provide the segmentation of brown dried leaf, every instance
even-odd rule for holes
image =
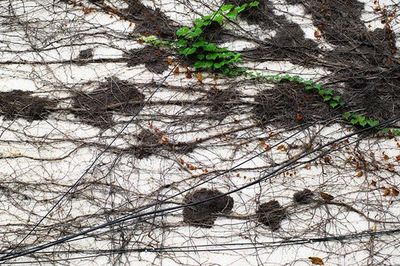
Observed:
[[[314,32],[314,37],[318,40],[320,40],[322,36],[322,34],[320,30],[318,29],[317,28]]]
[[[278,146],[277,149],[278,150],[283,151],[287,151],[287,147],[283,144],[282,144]]]
[[[173,75],[178,75],[180,72],[180,70],[178,66],[176,66],[173,72],[175,74]]]
[[[296,114],[295,120],[299,122],[300,122],[304,120],[304,116],[302,115],[303,114],[297,113]]]
[[[389,188],[385,188],[383,192],[383,196],[390,196],[391,194],[391,189]]]
[[[187,79],[191,79],[192,77],[192,71],[188,68],[186,68],[186,77]]]
[[[361,171],[360,171],[356,173],[356,177],[362,177],[363,176],[363,172]]]
[[[396,188],[392,187],[391,188],[391,192],[392,196],[393,196],[397,197],[399,194],[399,192]]]
[[[320,192],[320,194],[321,198],[328,202],[333,200],[334,198],[333,196],[329,194],[324,192]]]
[[[203,76],[201,72],[197,72],[199,73],[196,73],[196,77],[199,82],[202,83],[203,81]]]
[[[324,263],[322,259],[318,257],[309,257],[310,260],[313,265],[324,265]]]

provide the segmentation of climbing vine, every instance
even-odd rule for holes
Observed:
[[[241,54],[219,46],[214,43],[207,41],[204,33],[207,28],[216,25],[222,26],[228,21],[236,20],[239,14],[249,9],[258,7],[260,1],[254,1],[237,6],[229,4],[224,5],[210,15],[195,19],[192,27],[181,27],[176,32],[176,41],[166,41],[153,36],[142,37],[140,40],[147,44],[159,47],[166,47],[175,49],[181,55],[191,60],[196,71],[209,71],[222,74],[229,77],[234,77],[243,75],[253,79],[260,79],[278,83],[283,82],[290,82],[303,85],[306,93],[316,93],[333,109],[344,107],[346,104],[340,95],[335,90],[324,87],[322,83],[317,83],[312,80],[307,80],[297,76],[293,76],[286,74],[269,75],[256,71],[237,66],[236,64],[242,62]],[[400,130],[396,128],[380,128],[380,121],[366,116],[361,113],[355,112],[344,112],[342,116],[344,120],[355,126],[362,128],[368,128],[368,127],[380,129],[381,133],[400,136]]]

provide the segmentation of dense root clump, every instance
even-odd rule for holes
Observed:
[[[274,200],[261,204],[256,212],[258,221],[263,224],[269,227],[274,231],[279,229],[281,225],[282,220],[285,218],[286,214],[286,210],[282,207],[278,201]]]
[[[257,94],[255,98],[255,106],[252,111],[255,119],[259,121],[262,124],[271,124],[286,127],[290,127],[308,122],[319,122],[327,119],[332,118],[336,115],[336,111],[330,109],[328,105],[322,101],[321,97],[313,93],[307,93],[302,85],[286,82],[282,82],[275,85],[274,89],[266,89]]]
[[[168,69],[168,64],[167,60],[169,53],[152,46],[147,46],[141,49],[133,49],[129,51],[124,55],[127,61],[127,66],[130,67],[142,64],[144,64],[147,69],[152,72],[158,74],[162,73]]]
[[[238,91],[233,89],[220,90],[214,89],[216,90],[210,90],[207,95],[207,100],[211,102],[210,107],[211,119],[222,120],[232,113],[232,110],[240,103],[241,99],[240,96],[242,95]]]
[[[196,143],[191,143],[179,142],[175,143],[168,140],[167,136],[161,132],[156,133],[151,131],[147,129],[144,129],[137,135],[138,145],[128,148],[129,152],[134,154],[138,159],[142,159],[154,155],[160,154],[160,150],[165,150],[171,152],[179,154],[186,154],[192,152],[196,147]]]
[[[217,190],[212,190],[203,188],[195,191],[186,195],[184,199],[184,204],[193,204],[198,202],[207,201],[196,205],[187,206],[183,208],[183,221],[188,224],[199,227],[210,228],[214,225],[218,213],[228,213],[232,210],[234,203],[233,198],[229,196],[223,196],[222,197],[223,193]],[[211,198],[220,196],[219,198],[211,199]],[[209,199],[212,200],[205,201]]]
[[[360,76],[354,75],[347,77],[346,72],[344,75],[347,80],[346,85],[346,89],[344,92],[344,98],[351,108],[355,110],[361,109],[367,116],[383,121],[395,118],[400,117],[400,65],[397,64],[391,68],[378,71],[369,71]]]
[[[251,49],[243,52],[244,56],[249,59],[259,61],[267,61],[272,59],[279,60],[287,60],[293,63],[308,66],[312,64],[312,60],[310,59],[318,53],[318,48],[316,43],[310,39],[306,39],[303,31],[300,26],[294,23],[286,23],[284,27],[277,30],[276,34],[273,38],[265,40],[265,44],[255,49]]]
[[[304,189],[304,190],[294,193],[293,197],[293,201],[296,203],[301,204],[308,204],[313,202],[314,200],[314,194],[311,190],[307,189]]]
[[[72,105],[72,113],[76,116],[81,119],[82,122],[101,128],[110,128],[114,123],[112,117],[113,111],[122,114],[137,115],[143,107],[145,96],[140,92],[138,90],[134,84],[114,78],[109,78],[92,92],[85,93],[81,92],[74,94]]]
[[[11,120],[15,119],[20,118],[26,119],[28,121],[41,120],[46,119],[51,112],[51,109],[55,108],[57,104],[56,101],[41,97],[36,96],[32,96],[33,93],[28,91],[15,90],[7,92],[0,92],[0,115],[4,116],[4,120]]]
[[[134,31],[139,34],[146,35],[155,35],[164,38],[169,39],[173,39],[176,31],[178,27],[174,25],[174,22],[167,17],[161,10],[157,9],[154,10],[144,5],[138,0],[128,0],[128,8],[124,9],[123,14],[125,18],[135,23],[135,27]]]
[[[366,64],[375,65],[384,65],[391,60],[396,51],[395,39],[393,31],[389,26],[384,29],[377,29],[371,32],[362,20],[362,15],[364,8],[364,3],[357,1],[335,0],[328,1],[314,0],[289,0],[288,4],[302,4],[308,14],[312,16],[314,26],[318,28],[323,38],[328,42],[336,46],[334,50],[328,53],[327,60],[345,62],[354,65],[362,66]]]

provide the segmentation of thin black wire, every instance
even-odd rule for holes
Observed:
[[[130,215],[120,218],[114,220],[82,231],[60,239],[53,241],[28,249],[27,250],[6,255],[0,258],[0,261],[8,260],[27,255],[35,253],[38,251],[43,250],[56,245],[66,242],[82,235],[85,235],[103,228],[120,223],[134,219],[136,219],[151,215],[163,215],[167,212],[175,211],[180,209],[184,207],[188,207],[197,205],[226,196],[239,191],[243,189],[254,185],[259,183],[277,173],[294,163],[307,156],[320,150],[325,147],[329,146],[338,141],[344,140],[360,133],[369,131],[375,128],[365,128],[341,137],[323,145],[321,145],[316,149],[307,152],[299,156],[295,159],[289,160],[281,166],[269,173],[261,177],[256,180],[244,185],[240,187],[217,196],[201,201],[195,203],[191,203],[179,206],[172,207],[153,211],[137,215]],[[396,122],[400,120],[400,118],[392,119],[392,120],[381,123],[381,126],[385,126]]]
[[[269,242],[253,243],[246,242],[242,243],[233,243],[184,246],[178,246],[154,248],[119,249],[99,250],[86,250],[37,252],[40,254],[48,254],[55,255],[53,254],[91,253],[95,255],[89,255],[69,258],[52,260],[45,260],[10,262],[8,264],[28,264],[38,263],[67,261],[94,258],[101,256],[106,256],[114,254],[139,253],[141,252],[154,253],[166,252],[173,253],[207,252],[233,251],[246,250],[251,250],[255,248],[268,248],[288,246],[302,245],[337,241],[354,240],[366,237],[378,237],[387,235],[388,236],[395,235],[400,233],[400,229],[394,229],[390,230],[373,231],[371,230],[350,234],[316,238],[306,238],[287,240]],[[209,247],[219,247],[217,248],[207,248]],[[221,248],[223,247],[230,247],[228,248]]]

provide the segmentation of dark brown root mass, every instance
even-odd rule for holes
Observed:
[[[207,95],[207,101],[211,101],[210,110],[210,119],[222,120],[232,113],[233,109],[240,104],[241,98],[241,94],[237,90],[229,88],[231,89],[221,90],[214,89],[209,91]]]
[[[348,76],[348,73],[343,73],[343,77],[347,79],[346,88],[343,95],[345,100],[349,105],[351,109],[357,110],[361,109],[367,116],[383,121],[395,118],[400,117],[400,65],[397,64],[390,68],[373,71],[364,72],[364,74]]]
[[[41,120],[46,119],[49,114],[51,113],[51,109],[55,108],[58,103],[54,100],[50,100],[44,97],[32,96],[33,92],[17,90],[6,92],[0,92],[0,115],[4,116],[4,120],[10,120],[20,118],[22,118],[28,121]]]
[[[172,39],[175,37],[175,33],[178,27],[174,25],[174,22],[167,17],[161,10],[157,9],[154,10],[144,5],[138,0],[128,0],[128,7],[122,11],[124,18],[135,23],[135,32],[144,35],[155,35],[165,39]]]
[[[274,231],[279,229],[281,225],[282,220],[285,218],[286,214],[286,210],[282,207],[278,201],[274,200],[261,204],[256,212],[258,221],[269,227]]]
[[[146,68],[150,71],[154,73],[160,74],[168,69],[168,64],[167,59],[170,54],[168,52],[164,51],[152,46],[147,46],[141,49],[133,49],[129,51],[124,55],[127,61],[127,66],[130,67],[142,64],[144,64]]]
[[[309,122],[317,122],[332,118],[337,115],[336,111],[330,109],[328,105],[322,101],[321,97],[313,93],[307,93],[305,90],[303,85],[286,82],[282,82],[275,85],[274,89],[266,89],[257,94],[255,98],[255,106],[252,111],[255,119],[259,121],[262,124],[270,124],[285,127],[290,127]]]
[[[157,155],[161,150],[165,150],[171,152],[179,154],[186,154],[192,152],[196,147],[196,143],[189,143],[181,142],[175,143],[168,141],[167,143],[162,137],[163,133],[157,134],[147,129],[144,129],[137,135],[138,145],[130,147],[127,151],[131,152],[139,159],[147,158],[152,155]]]
[[[74,95],[72,103],[72,113],[80,119],[84,123],[101,128],[108,128],[113,126],[114,122],[112,118],[112,113],[117,112],[122,114],[137,115],[143,107],[145,96],[140,92],[138,90],[134,84],[114,78],[108,78],[105,82],[101,83],[94,91],[86,93],[80,92]]]
[[[313,196],[314,198],[314,194],[311,190],[307,189],[304,189],[304,190],[296,192],[293,196],[293,200],[295,203],[302,204],[308,204],[313,202],[314,201]]]
[[[202,188],[195,191],[186,195],[184,199],[184,204],[191,204],[204,201],[209,199],[211,200],[195,205],[189,206],[184,207],[183,212],[183,221],[188,224],[199,227],[207,228],[211,228],[214,224],[218,213],[228,213],[232,210],[234,203],[233,198],[229,196],[223,196],[222,197],[223,193],[217,190],[213,190]],[[215,199],[211,199],[218,196],[222,196]]]
[[[313,23],[320,31],[324,40],[336,46],[335,49],[327,54],[327,60],[332,61],[337,61],[355,66],[361,67],[366,64],[375,65],[384,65],[392,60],[392,56],[396,53],[394,32],[390,28],[380,29],[370,31],[361,19],[365,4],[358,1],[336,0],[325,1],[317,0],[289,0],[288,4],[302,4],[306,12],[312,16]]]

